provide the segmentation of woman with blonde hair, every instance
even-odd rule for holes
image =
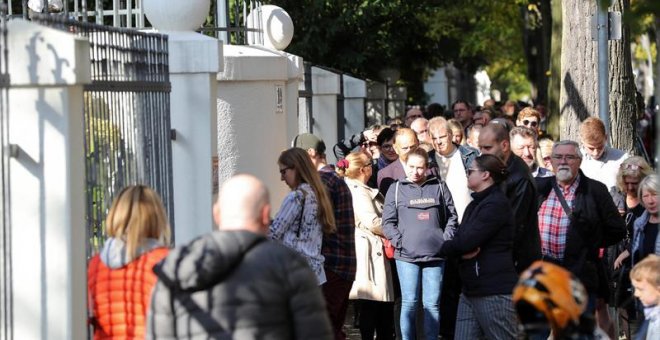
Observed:
[[[292,148],[282,152],[278,160],[279,170],[282,179],[292,191],[285,198],[269,229],[269,237],[279,241],[306,257],[311,268],[317,276],[319,286],[327,280],[323,266],[325,258],[321,254],[322,238],[324,233],[329,234],[336,232],[336,227],[330,199],[322,183],[319,175],[312,163],[306,151],[300,148]]]
[[[107,238],[100,253],[91,258],[88,267],[88,294],[90,310],[90,323],[94,328],[94,339],[117,338],[145,338],[145,321],[151,295],[151,291],[157,280],[152,267],[167,255],[170,242],[170,228],[162,201],[156,192],[143,185],[133,185],[122,190],[111,206],[106,221]]]
[[[385,256],[383,249],[382,211],[384,199],[377,189],[370,188],[367,183],[372,174],[372,168],[369,156],[365,152],[352,152],[344,159],[337,163],[337,173],[343,177],[350,190],[352,198],[356,227],[355,232],[356,264],[356,277],[349,295],[349,299],[358,300],[360,308],[359,319],[359,326],[362,339],[374,339],[375,333],[378,340],[394,339],[394,317],[393,310],[394,292],[390,262]]]

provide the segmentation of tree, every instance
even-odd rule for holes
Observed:
[[[560,109],[559,105],[560,101],[561,83],[560,78],[561,71],[562,31],[562,7],[561,0],[552,0],[551,4],[552,20],[551,56],[550,61],[550,74],[548,88],[547,132],[556,139],[559,135],[559,123],[560,117],[559,113]]]
[[[597,5],[595,1],[573,0],[562,0],[562,23],[561,82],[560,107],[561,123],[560,135],[561,139],[579,140],[578,132],[580,123],[589,116],[598,116],[597,42],[592,40],[591,33],[591,15],[596,15]],[[610,121],[612,146],[631,152],[634,138],[635,95],[630,58],[630,40],[629,33],[624,33],[621,41],[609,43],[610,101]],[[616,0],[613,8],[625,11],[629,6],[629,0]]]

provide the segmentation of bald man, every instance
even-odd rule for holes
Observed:
[[[538,227],[538,220],[537,191],[529,168],[521,158],[512,153],[509,132],[503,124],[493,121],[482,128],[479,137],[479,146],[482,154],[492,154],[502,159],[506,165],[509,173],[506,182],[506,194],[512,207],[516,222],[514,240],[514,263],[518,272],[522,272],[536,260],[541,259],[541,244]]]
[[[315,276],[305,259],[283,245],[266,239],[270,217],[269,194],[264,184],[255,177],[248,175],[236,175],[224,184],[213,210],[214,219],[220,230],[201,237],[184,246],[172,250],[162,263],[153,268],[159,279],[153,292],[147,323],[147,339],[229,338],[242,339],[268,338],[279,339],[332,339],[332,331],[322,295]]]
[[[380,193],[385,196],[391,184],[398,180],[406,178],[405,163],[407,160],[407,155],[419,146],[419,142],[416,134],[413,129],[405,128],[399,128],[394,135],[394,142],[393,147],[400,159],[394,161],[380,171],[378,172],[377,179],[378,188]]]

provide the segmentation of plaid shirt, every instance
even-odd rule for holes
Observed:
[[[355,244],[354,234],[355,226],[352,198],[350,191],[346,183],[337,175],[332,167],[328,165],[319,170],[320,177],[325,186],[328,191],[333,208],[337,230],[334,234],[323,236],[322,249],[322,254],[325,258],[324,267],[348,281],[354,281],[356,269]]]
[[[547,198],[542,204],[539,210],[538,216],[539,224],[539,230],[541,238],[542,254],[545,257],[549,257],[563,261],[565,249],[567,232],[570,224],[570,219],[564,211],[560,201],[553,188],[550,192]],[[559,187],[569,207],[572,209],[575,198],[575,193],[581,177],[578,175],[573,183],[566,189]]]

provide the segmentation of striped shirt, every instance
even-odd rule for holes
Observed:
[[[551,190],[547,198],[542,204],[538,212],[539,230],[541,238],[542,254],[545,257],[549,257],[563,261],[566,243],[566,238],[570,222],[569,216],[565,213],[560,201],[554,190]],[[580,176],[578,175],[575,180],[569,187],[565,189],[560,186],[559,187],[569,207],[572,209],[575,198],[575,193],[580,181]]]
[[[324,235],[323,240],[322,253],[325,258],[325,268],[332,271],[345,280],[354,282],[356,269],[355,244],[354,234],[355,230],[355,224],[352,199],[350,190],[345,182],[337,175],[332,167],[328,165],[319,170],[320,177],[325,186],[328,191],[333,209],[337,230],[334,234]]]
[[[324,261],[324,257],[321,253],[322,239],[323,238],[322,227],[318,219],[318,202],[315,194],[310,185],[306,183],[302,183],[294,190],[287,194],[274,220],[269,229],[269,238],[281,241],[284,245],[294,250],[305,257],[314,273],[316,274],[319,285],[323,284],[326,280],[325,272],[323,267]]]

